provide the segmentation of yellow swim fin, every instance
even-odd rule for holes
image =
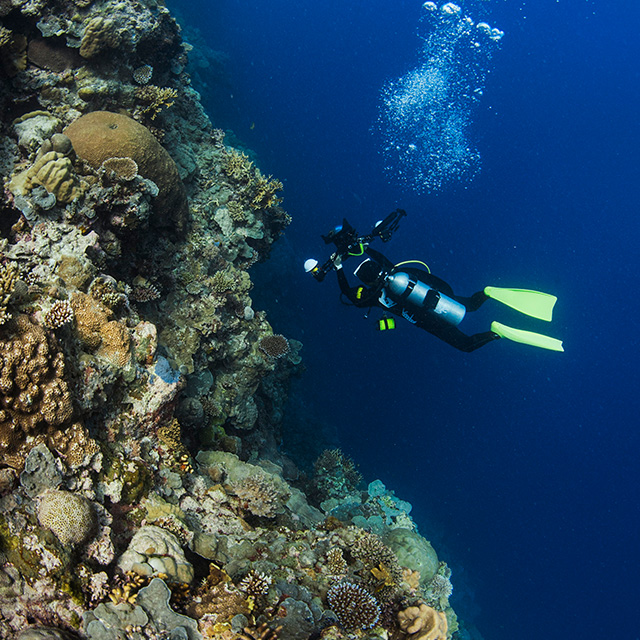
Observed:
[[[524,314],[546,321],[551,321],[553,308],[558,297],[545,293],[531,290],[495,287],[488,286],[484,288],[484,292],[487,296],[500,302]]]
[[[502,338],[508,339],[512,341],[551,350],[563,352],[562,341],[548,336],[528,331],[512,328],[495,321],[491,325],[491,330]]]

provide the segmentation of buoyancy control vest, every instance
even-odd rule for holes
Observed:
[[[459,325],[466,313],[466,309],[464,305],[430,286],[415,276],[405,271],[397,271],[388,275],[385,281],[384,289],[391,300],[404,306],[408,310],[413,309],[429,311],[453,326]]]

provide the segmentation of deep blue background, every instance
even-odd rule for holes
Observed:
[[[383,174],[378,141],[372,131],[382,84],[416,66],[419,42],[416,36],[421,2],[398,1],[195,1],[173,3],[186,20],[198,26],[210,47],[228,53],[230,86],[210,80],[207,107],[216,126],[230,128],[258,154],[261,168],[285,181],[284,205],[294,220],[270,264],[257,273],[256,303],[268,308],[275,330],[303,341],[308,370],[297,393],[302,423],[323,420],[336,428],[342,448],[357,460],[367,480],[379,478],[412,504],[422,534],[433,540],[453,567],[454,607],[470,618],[487,640],[640,639],[638,616],[640,443],[638,412],[638,284],[640,145],[640,4],[635,0],[537,0],[531,3],[499,1],[461,4],[474,19],[486,19],[506,32],[474,120],[474,138],[483,158],[483,173],[470,185],[457,185],[436,196],[418,196],[389,185]],[[460,294],[469,294],[488,284],[535,288],[559,295],[553,325],[541,328],[491,301],[462,326],[469,332],[486,329],[492,319],[563,338],[566,352],[559,354],[501,341],[467,356],[404,323],[389,334],[378,334],[360,311],[340,306],[332,274],[321,286],[301,272],[305,257],[327,255],[319,236],[345,216],[362,231],[400,205],[410,214],[385,251],[391,259],[422,258]]]

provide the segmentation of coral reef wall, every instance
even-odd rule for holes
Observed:
[[[252,306],[249,267],[267,256],[289,221],[278,197],[283,184],[262,172],[245,153],[225,143],[225,133],[211,125],[185,71],[188,50],[179,27],[161,2],[127,0],[0,0],[0,173],[4,184],[0,208],[0,637],[10,640],[181,638],[304,638],[352,633],[445,639],[459,628],[448,602],[449,571],[415,529],[407,506],[377,484],[361,493],[355,466],[338,451],[326,452],[308,480],[278,451],[288,378],[301,371],[300,343],[274,333],[264,313]]]

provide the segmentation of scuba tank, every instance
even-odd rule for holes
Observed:
[[[389,275],[386,280],[385,287],[399,302],[405,302],[417,309],[424,308],[429,292],[432,291],[439,296],[435,308],[429,310],[453,326],[457,326],[465,316],[466,310],[465,306],[423,282],[403,271],[399,271]]]

